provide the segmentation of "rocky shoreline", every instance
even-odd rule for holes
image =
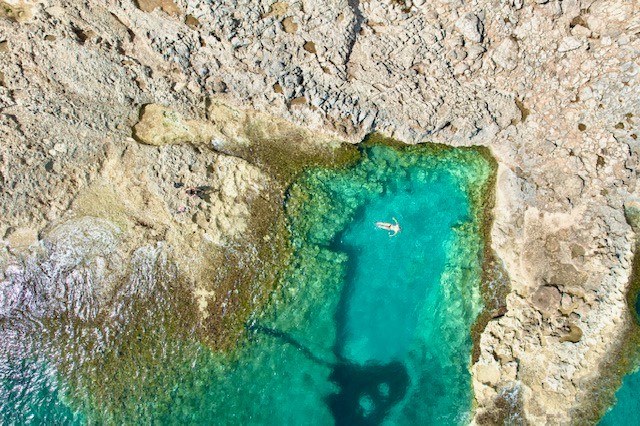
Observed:
[[[285,176],[291,170],[265,167],[264,161],[273,151],[256,152],[257,164],[246,161],[246,121],[258,116],[268,130],[264,135],[301,135],[291,152],[312,152],[340,140],[356,142],[373,130],[409,143],[428,141],[455,146],[488,146],[499,165],[491,242],[508,275],[511,288],[503,314],[489,321],[481,336],[478,358],[473,368],[478,423],[491,422],[490,414],[515,401],[518,422],[563,424],[595,420],[603,407],[593,407],[594,387],[620,353],[633,320],[627,302],[636,236],[625,215],[638,200],[639,41],[640,10],[634,1],[534,1],[472,2],[376,1],[270,2],[230,1],[213,7],[203,2],[160,0],[95,2],[1,0],[0,5],[0,208],[2,316],[32,302],[34,315],[56,315],[68,308],[54,303],[60,276],[65,284],[83,282],[72,271],[84,270],[104,287],[95,293],[95,307],[122,275],[121,267],[139,247],[160,242],[188,259],[181,267],[193,283],[208,271],[194,269],[210,244],[233,248],[251,228],[247,203],[279,189],[272,176]],[[33,250],[56,262],[50,265],[44,300],[13,298],[10,289],[24,276]],[[135,125],[149,117],[154,124],[161,115],[170,125],[154,133]],[[194,288],[200,307],[215,304],[210,288]],[[80,308],[74,315],[93,315]]]

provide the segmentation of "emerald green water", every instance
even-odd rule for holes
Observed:
[[[189,335],[177,338],[163,331],[163,322],[148,324],[150,356],[137,355],[137,346],[118,347],[100,352],[85,347],[87,367],[77,366],[82,373],[60,391],[46,380],[29,395],[6,394],[10,375],[24,368],[17,364],[2,372],[2,416],[9,415],[16,424],[29,415],[29,405],[39,405],[71,422],[126,423],[194,424],[203,423],[248,425],[321,424],[353,425],[466,424],[470,418],[473,400],[470,381],[471,326],[483,306],[479,289],[483,248],[480,225],[482,201],[491,172],[490,163],[475,150],[417,147],[398,150],[382,146],[364,147],[361,161],[344,169],[309,169],[291,186],[285,205],[294,253],[290,263],[282,273],[279,289],[269,306],[247,325],[248,339],[234,355],[216,355]],[[106,391],[98,397],[87,390],[108,356],[120,357],[123,377],[107,376],[99,386]],[[373,225],[376,221],[391,222],[394,216],[403,229],[395,238]],[[61,373],[56,380],[65,384],[68,379]],[[74,341],[65,346],[74,351]],[[23,401],[13,406],[6,401]]]

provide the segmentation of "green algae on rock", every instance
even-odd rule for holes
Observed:
[[[637,394],[634,389],[638,387],[638,368],[640,361],[640,256],[638,256],[640,245],[636,242],[630,278],[626,296],[626,301],[629,313],[624,320],[617,347],[611,352],[607,361],[599,367],[600,375],[596,381],[592,384],[594,399],[573,414],[575,418],[589,422],[594,422],[600,420],[601,425],[614,425],[629,422],[634,425],[639,419],[637,409]],[[627,219],[635,232],[639,226],[637,211],[627,212]]]

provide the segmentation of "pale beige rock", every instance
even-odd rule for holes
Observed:
[[[579,38],[572,36],[567,37],[563,38],[560,42],[558,49],[559,52],[566,52],[580,48],[584,44]]]
[[[297,32],[299,25],[294,21],[293,17],[286,17],[282,22],[283,28],[286,33],[292,34],[296,32]]]
[[[138,6],[142,11],[147,12],[151,12],[158,8],[162,9],[166,13],[172,15],[176,15],[180,14],[180,10],[176,4],[173,0],[135,0]]]
[[[471,13],[466,13],[457,20],[455,24],[456,28],[461,32],[464,37],[471,41],[476,42],[481,42],[483,38],[484,27],[481,20],[475,14]]]
[[[140,120],[133,128],[133,136],[142,143],[159,146],[167,144],[186,143],[205,143],[211,140],[216,134],[212,126],[207,123],[201,123],[194,121],[185,121],[179,113],[161,105],[153,104],[148,104],[143,107],[141,114]]]
[[[24,23],[30,21],[33,17],[34,6],[37,5],[40,1],[18,0],[4,0],[0,2],[0,17],[7,17],[19,23]]]
[[[515,69],[517,65],[518,53],[518,46],[517,41],[511,38],[507,38],[501,42],[495,50],[492,57],[496,64],[505,69],[510,71]]]
[[[488,385],[493,386],[497,385],[499,383],[501,374],[500,369],[496,365],[488,364],[490,365],[482,364],[475,364],[475,378],[479,381]]]
[[[23,227],[10,231],[5,237],[10,249],[14,251],[22,251],[37,243],[38,239],[38,234],[35,229],[27,228]]]
[[[270,8],[269,13],[265,15],[265,17],[274,16],[278,17],[282,16],[286,14],[288,10],[288,4],[289,3],[280,1],[281,2],[276,2],[271,5]]]

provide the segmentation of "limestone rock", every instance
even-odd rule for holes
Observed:
[[[492,57],[495,63],[502,68],[510,71],[514,70],[517,66],[518,52],[518,46],[517,41],[511,38],[506,38],[500,43],[493,53]]]
[[[104,280],[113,255],[117,265],[129,265],[135,252],[136,271],[142,271],[170,247],[191,260],[177,266],[201,290],[212,292],[197,270],[203,252],[216,253],[250,230],[250,199],[272,202],[270,173],[260,168],[257,153],[271,156],[273,147],[284,160],[331,145],[340,138],[356,143],[372,129],[411,143],[434,142],[450,146],[486,145],[498,163],[493,227],[488,231],[510,287],[505,306],[481,333],[477,363],[500,369],[499,390],[473,378],[479,413],[495,412],[505,405],[502,389],[518,389],[514,414],[532,424],[591,424],[595,401],[590,389],[607,392],[598,382],[599,367],[614,361],[630,312],[625,300],[640,220],[633,194],[639,194],[637,113],[640,87],[637,65],[637,2],[627,0],[561,1],[449,2],[398,2],[328,0],[307,2],[233,0],[208,7],[205,2],[148,0],[148,14],[128,2],[48,2],[0,1],[0,138],[0,236],[25,227],[46,234],[65,222],[86,230],[77,220],[89,216],[111,223],[119,232],[117,247],[106,256],[89,256],[89,267],[77,265],[57,278],[76,280],[78,289],[94,297],[92,280]],[[57,289],[37,268],[26,271],[41,278],[45,291],[38,300],[26,298],[21,255],[33,252],[51,253],[42,239],[20,253],[0,244],[0,314],[10,313],[21,300],[41,311],[45,299],[59,312],[74,312],[83,302],[66,311],[55,297]],[[130,129],[140,117],[140,106],[150,103],[159,107],[134,129],[141,143],[132,142]],[[163,7],[184,6],[184,20],[168,14]],[[44,256],[32,261],[53,271],[58,264]],[[204,296],[209,307],[221,301],[215,296]],[[299,98],[308,103],[291,107],[291,100]],[[149,279],[140,282],[152,289]]]
[[[495,386],[499,383],[501,374],[499,368],[492,364],[476,364],[475,369],[475,375],[476,379],[483,383],[487,384],[491,386]]]
[[[457,20],[455,24],[456,27],[465,38],[469,40],[474,42],[479,43],[483,40],[484,26],[482,22],[478,16],[472,13],[466,13]]]
[[[160,8],[166,13],[170,15],[180,15],[180,10],[174,1],[175,0],[136,0],[137,5],[142,11],[147,12],[151,12],[156,9]]]
[[[287,17],[282,21],[282,25],[285,32],[291,34],[295,33],[298,29],[298,24],[294,22],[293,18],[291,17]]]
[[[153,104],[148,104],[142,108],[140,120],[133,128],[133,135],[138,141],[146,144],[159,146],[167,144],[172,144],[189,142],[194,143],[201,143],[210,141],[216,133],[212,126],[205,123],[199,123],[195,121],[186,121],[179,113],[161,105]]]
[[[14,230],[10,230],[5,236],[5,238],[8,243],[10,249],[17,251],[22,251],[35,244],[38,240],[38,235],[37,231],[31,228],[22,227]]]
[[[278,17],[282,16],[286,14],[288,10],[288,3],[283,1],[279,1],[272,4],[270,7],[269,13],[266,14],[265,17],[274,16]]]
[[[33,9],[37,1],[21,0],[5,0],[0,2],[0,17],[7,17],[19,23],[25,23],[33,18]]]
[[[533,294],[532,299],[534,306],[544,313],[551,313],[556,311],[560,308],[562,295],[558,288],[554,286],[542,286]]]
[[[584,44],[579,38],[573,36],[569,36],[562,39],[558,47],[558,52],[562,53],[578,49]]]

